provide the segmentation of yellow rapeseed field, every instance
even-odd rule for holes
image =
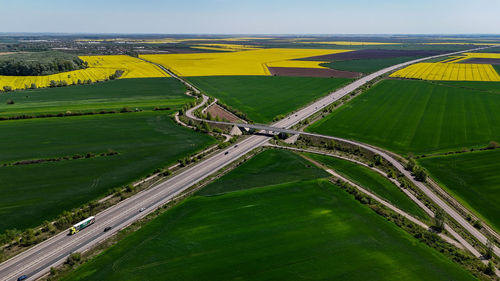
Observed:
[[[463,54],[467,57],[465,58],[487,58],[500,59],[500,53],[465,53]]]
[[[168,77],[168,75],[156,66],[152,64],[136,58],[124,55],[112,55],[108,56],[80,56],[80,58],[88,63],[89,68],[110,69],[114,71],[119,70],[125,71],[120,78],[140,78],[163,77]]]
[[[481,58],[500,59],[500,53],[465,53],[460,55],[451,57],[442,61],[434,63],[418,63],[397,71],[389,76],[393,77],[410,78],[414,79],[433,80],[464,81],[500,81],[500,76],[491,64],[479,64],[457,63],[473,58]]]
[[[49,75],[43,76],[0,76],[0,91],[5,86],[10,86],[13,90],[20,89],[24,89],[34,84],[39,88],[49,87],[51,81],[66,81],[67,84],[76,84],[79,80],[83,82],[89,80],[93,82],[107,79],[118,70],[125,71],[120,78],[135,78],[158,77],[167,77],[168,75],[155,66],[136,58],[122,55],[112,55],[110,56],[81,56],[80,58],[88,63],[89,67],[85,69]]]
[[[453,63],[417,63],[397,71],[390,75],[392,77],[411,78],[415,79],[432,80],[457,81],[500,81],[500,76],[490,64],[475,64]]]
[[[237,52],[215,53],[168,54],[154,55],[141,55],[140,57],[153,62],[163,65],[181,76],[218,76],[241,75],[270,75],[267,66],[286,65],[296,67],[300,65],[307,65],[307,67],[312,67],[321,68],[318,62],[309,62],[305,63],[299,62],[290,62],[291,60],[310,57],[352,51],[350,50],[305,49],[288,49],[274,48],[272,49],[263,49]]]

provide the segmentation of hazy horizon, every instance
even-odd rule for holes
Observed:
[[[37,1],[33,0],[20,0],[14,1],[0,0],[0,5],[5,12],[0,19],[0,33],[60,33],[73,34],[77,33],[92,34],[201,34],[224,35],[237,34],[274,35],[435,35],[498,34],[500,1],[492,0],[461,1],[441,0],[434,1],[428,0],[416,1],[376,0],[333,1],[321,0],[302,1],[292,0],[264,1],[196,0],[180,2],[176,1],[145,0],[141,2],[126,0],[119,1],[75,0],[70,3],[60,0]]]

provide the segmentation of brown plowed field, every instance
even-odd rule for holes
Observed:
[[[476,64],[489,64],[500,65],[500,59],[490,58],[470,58],[472,59],[468,59],[461,61],[457,62],[459,63]]]
[[[449,51],[421,50],[397,50],[375,49],[362,49],[364,50],[359,50],[348,52],[339,53],[320,56],[305,58],[300,60],[304,60],[327,61],[344,60],[365,59],[387,58],[402,57],[411,57],[409,56],[422,57],[431,56],[441,54],[448,52]]]
[[[313,68],[303,68],[281,67],[270,67],[268,68],[272,76],[289,76],[312,77],[321,77],[344,78],[357,78],[363,75],[357,72],[344,71],[331,69]]]
[[[242,120],[238,118],[238,117],[227,111],[218,105],[216,104],[214,104],[207,109],[207,113],[209,113],[214,117],[218,116],[221,120],[226,120],[230,122],[242,122]]]

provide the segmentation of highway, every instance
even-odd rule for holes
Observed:
[[[270,139],[266,136],[254,135],[238,143],[237,147],[231,146],[205,160],[197,163],[156,186],[141,192],[95,215],[96,221],[93,225],[72,236],[67,236],[67,230],[51,238],[0,264],[0,280],[16,280],[20,275],[27,274],[31,281],[47,273],[51,267],[56,266],[64,262],[69,254],[73,252],[83,252],[102,241],[161,206],[195,184],[241,157],[252,150],[264,144]],[[276,128],[289,128],[353,91],[379,76],[385,74],[401,67],[428,59],[446,56],[483,49],[489,47],[482,47],[473,49],[434,56],[410,61],[386,68],[361,78],[342,88],[335,91],[277,122],[269,126]],[[108,226],[112,226],[111,230],[107,232],[102,231]],[[141,207],[147,208],[145,212],[138,212]]]

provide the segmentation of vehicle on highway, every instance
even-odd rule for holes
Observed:
[[[226,155],[230,152],[227,151],[223,154]]]
[[[106,232],[112,229],[112,227],[111,226],[107,226],[104,230],[104,232]]]
[[[234,147],[236,147],[234,148],[238,147],[237,143]]]
[[[142,212],[146,209],[143,207],[141,208],[140,208],[139,212]]]
[[[23,275],[19,277],[18,276],[17,281],[19,281],[25,280],[29,277],[27,275]]]
[[[69,235],[72,235],[87,227],[91,225],[95,222],[95,217],[93,216],[90,217],[74,225],[69,230]]]

